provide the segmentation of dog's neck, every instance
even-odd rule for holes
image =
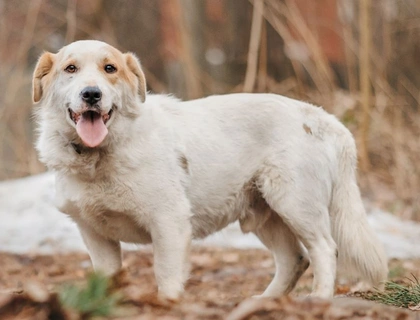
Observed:
[[[73,175],[77,175],[81,180],[89,180],[94,177],[98,177],[107,171],[104,168],[108,166],[108,159],[109,153],[113,151],[113,147],[109,145],[104,148],[90,148],[83,145],[81,141],[74,136],[63,133],[64,132],[55,131],[55,133],[48,135],[42,135],[38,143],[38,147],[40,153],[41,161],[45,163],[51,170],[69,173]],[[47,139],[46,137],[55,135],[57,139]],[[39,147],[41,144],[43,148]]]
[[[70,140],[69,143],[69,144],[72,148],[76,154],[80,155],[90,153],[97,151],[99,150],[95,148],[85,147],[82,143],[78,143]]]
[[[65,170],[69,170],[74,174],[81,180],[90,181],[95,178],[101,178],[107,171],[103,169],[109,165],[107,165],[108,161],[107,157],[108,153],[105,149],[101,148],[90,148],[85,146],[81,143],[78,143],[74,141],[69,141],[66,147],[68,153],[72,154],[72,157],[68,157],[69,161],[65,167],[64,165]]]

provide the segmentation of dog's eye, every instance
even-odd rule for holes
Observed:
[[[74,65],[68,65],[65,69],[65,71],[69,73],[73,73],[77,71],[77,67]]]
[[[117,70],[113,65],[109,64],[106,64],[104,68],[105,72],[109,73],[113,73],[117,71]]]

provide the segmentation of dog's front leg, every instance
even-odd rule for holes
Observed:
[[[99,234],[85,222],[78,220],[76,220],[78,227],[88,251],[95,271],[105,273],[103,274],[109,276],[114,274],[121,269],[122,262],[121,255],[120,243],[106,238]]]
[[[154,265],[156,280],[158,285],[159,297],[163,299],[178,300],[184,288],[184,284],[188,277],[189,273],[189,268],[188,257],[191,240],[191,225],[188,217],[177,217],[162,215],[152,224],[151,231],[154,254]]]

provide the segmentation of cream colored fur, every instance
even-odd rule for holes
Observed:
[[[66,46],[56,54],[46,53],[41,57],[34,73],[34,101],[40,103],[37,109],[40,136],[37,145],[41,160],[56,173],[57,205],[61,211],[71,216],[77,224],[88,249],[95,269],[112,275],[121,267],[120,242],[153,243],[155,272],[160,297],[178,300],[189,274],[188,253],[192,238],[203,238],[239,219],[244,232],[254,232],[272,252],[276,263],[276,275],[262,296],[279,296],[291,291],[311,260],[314,273],[313,295],[328,298],[333,297],[336,272],[336,260],[353,269],[358,275],[376,285],[387,277],[387,261],[381,246],[368,224],[356,181],[356,150],[352,135],[335,117],[312,105],[273,94],[230,94],[183,102],[168,96],[146,94],[144,77],[137,59],[130,53],[124,54],[104,43],[97,41],[79,41]],[[87,86],[98,86],[103,95],[99,107],[104,112],[115,110],[107,123],[108,135],[97,148],[85,147],[77,134],[68,110],[84,110],[80,92]],[[118,69],[114,75],[104,72],[105,63],[112,63]],[[77,72],[69,73],[64,70],[70,64],[77,66]]]

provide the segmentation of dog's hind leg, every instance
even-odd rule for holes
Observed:
[[[274,179],[267,175],[261,182],[260,187],[260,191],[270,207],[277,213],[303,244],[307,248],[314,272],[314,277],[312,295],[323,298],[332,298],[334,293],[334,288],[336,273],[337,255],[336,245],[332,237],[331,232],[330,219],[327,205],[323,203],[320,193],[324,191],[315,184],[307,184],[301,179],[304,182],[298,183],[299,179],[294,179],[294,181],[287,183],[281,180],[278,176]]]
[[[301,276],[309,266],[309,261],[306,253],[299,242],[296,237],[290,229],[274,211],[264,225],[255,230],[254,232],[266,247],[272,252],[275,263],[276,269],[275,275],[270,284],[261,296],[264,297],[277,297],[290,292],[295,286]]]

